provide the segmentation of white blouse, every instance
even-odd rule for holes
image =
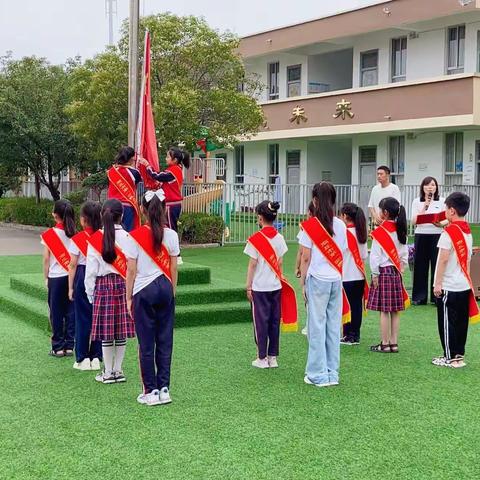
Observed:
[[[432,200],[427,210],[428,211],[424,211],[425,202],[421,202],[419,196],[412,202],[412,223],[415,224],[417,220],[417,216],[420,214],[436,214],[440,213],[445,210],[445,199],[441,197],[437,200]],[[423,224],[419,225],[416,225],[415,234],[440,234],[443,232],[443,228],[435,226],[434,224]]]
[[[363,274],[361,273],[356,264],[349,248],[344,252],[343,265],[343,281],[346,282],[364,280]],[[361,258],[364,262],[368,256],[368,248],[367,243],[362,244],[358,243]],[[347,229],[356,237],[356,232],[354,227]]]

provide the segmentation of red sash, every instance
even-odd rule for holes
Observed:
[[[358,243],[357,239],[353,233],[347,229],[347,238],[348,248],[351,254],[358,269],[362,274],[365,280],[364,287],[364,304],[365,306],[368,299],[369,290],[365,268],[363,261],[361,257]]]
[[[288,332],[297,331],[298,326],[297,319],[297,304],[295,291],[282,274],[276,253],[272,245],[266,235],[260,231],[251,236],[248,241],[258,252],[270,267],[280,281],[282,286],[281,295],[281,313],[282,331]]]
[[[392,222],[385,222],[371,232],[371,237],[376,240],[387,255],[389,259],[402,277],[401,268],[401,263],[395,243],[390,235],[389,230],[396,231],[396,225]],[[410,299],[406,290],[403,284],[403,278],[402,280],[402,292],[405,308],[410,307]]]
[[[83,255],[83,256],[87,257],[88,240],[91,235],[90,234],[90,233],[85,230],[83,230],[72,237],[71,239],[75,244]]]
[[[443,230],[448,234],[452,241],[453,247],[457,256],[457,259],[462,271],[468,282],[471,289],[471,293],[469,297],[469,317],[471,325],[480,321],[480,311],[476,300],[471,277],[468,271],[468,248],[461,228],[453,222]]]
[[[108,178],[112,186],[114,186],[120,194],[123,199],[127,202],[133,207],[135,211],[134,220],[134,228],[138,228],[140,225],[140,217],[138,205],[136,195],[136,191],[120,172],[118,168],[114,166],[107,171]]]
[[[141,227],[129,233],[129,234],[159,268],[169,281],[172,282],[170,255],[164,244],[162,244],[160,253],[157,253],[154,249],[151,229],[149,225],[145,225]]]
[[[68,250],[54,228],[51,228],[40,235],[42,239],[51,253],[55,258],[59,265],[67,272],[69,271],[69,266],[71,258]]]
[[[126,280],[127,268],[127,260],[124,253],[120,249],[116,244],[115,246],[115,252],[117,256],[113,263],[111,264],[122,278]],[[97,232],[88,238],[88,243],[101,255],[103,251],[103,232],[99,230]]]
[[[301,224],[302,228],[313,243],[323,255],[331,266],[341,275],[343,274],[343,254],[336,243],[318,219],[317,217],[313,217]],[[342,323],[345,324],[351,322],[351,311],[347,296],[343,288],[342,289]]]

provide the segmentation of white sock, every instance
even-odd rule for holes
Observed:
[[[115,357],[114,364],[113,368],[115,372],[121,372],[126,349],[126,341],[119,341],[118,344],[116,340],[115,345]]]
[[[114,361],[114,349],[113,342],[102,342],[102,347],[104,366],[105,373],[108,377],[109,376],[113,373]]]

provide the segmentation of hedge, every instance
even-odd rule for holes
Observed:
[[[42,200],[38,205],[33,197],[26,198],[20,197],[13,198],[4,198],[0,199],[0,222],[49,227],[54,225],[52,214],[53,206],[53,202],[49,200]],[[179,223],[179,236],[182,243],[198,244],[209,243],[221,243],[224,229],[224,224],[223,220],[220,216],[196,213],[182,214]],[[79,194],[75,201],[74,207],[76,215],[77,227],[79,220],[79,212],[80,206],[76,203],[82,197]]]

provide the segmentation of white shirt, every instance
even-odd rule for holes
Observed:
[[[432,200],[427,210],[428,211],[424,211],[425,202],[421,202],[418,196],[412,203],[412,223],[416,222],[417,216],[420,214],[436,214],[440,213],[445,210],[445,199],[441,197],[439,200]],[[419,225],[416,225],[415,234],[440,234],[443,232],[443,228],[435,226],[434,224],[423,224]]]
[[[301,246],[311,249],[311,259],[308,271],[307,272],[307,276],[311,275],[319,280],[330,282],[342,280],[341,274],[333,267],[330,264],[325,257],[312,242],[308,235],[303,230],[299,235],[299,242]],[[334,234],[333,239],[344,256],[347,249],[346,226],[344,222],[335,216],[333,222],[333,228]]]
[[[443,232],[440,237],[438,244],[438,249],[444,249],[449,251],[449,259],[445,269],[442,285],[443,290],[448,291],[459,292],[469,290],[470,286],[461,268],[450,237],[446,232]],[[471,234],[466,234],[462,232],[466,241],[468,250],[468,259],[470,260],[472,253],[473,238]],[[437,267],[440,256],[440,254],[437,259]]]
[[[130,235],[123,250],[127,258],[137,260],[137,273],[134,284],[133,291],[133,295],[135,295],[164,273],[145,251]],[[171,257],[178,256],[180,255],[179,241],[178,235],[175,231],[168,228],[164,228],[163,244]]]
[[[117,274],[119,273],[112,265],[105,262],[100,254],[90,245],[88,245],[86,262],[85,283],[85,290],[88,297],[91,302],[93,301],[93,295],[97,276],[105,276],[112,273]],[[127,246],[129,234],[119,225],[115,225],[115,242],[122,251]]]
[[[370,197],[368,205],[369,208],[375,208],[377,213],[381,212],[379,206],[381,200],[388,197],[392,197],[396,199],[401,203],[401,194],[398,186],[392,183],[390,183],[387,187],[383,188],[380,183],[373,187]]]
[[[86,258],[72,239],[70,242],[69,251],[71,255],[74,255],[78,257],[78,261],[77,264],[80,265],[86,265]]]
[[[379,275],[380,271],[380,267],[392,266],[394,265],[390,260],[388,256],[384,250],[376,240],[373,240],[371,249],[370,254],[370,268],[372,274]],[[397,250],[401,263],[405,268],[408,264],[408,249],[407,245],[403,245],[398,241],[398,237],[396,232],[388,232],[393,240]]]
[[[58,263],[54,255],[50,251],[49,262],[49,267],[48,278],[58,278],[68,276],[68,272]],[[66,236],[64,229],[54,228],[53,229],[57,234],[68,251],[71,243],[72,243],[70,239]],[[46,246],[46,244],[42,238],[41,243],[42,245]]]
[[[281,289],[281,282],[268,264],[249,241],[247,243],[244,250],[244,253],[253,259],[257,260],[257,264],[256,266],[252,284],[252,290],[262,292],[266,292],[275,291]],[[276,236],[269,240],[276,253],[278,260],[282,258],[288,250],[284,237],[280,234],[278,232]]]
[[[347,242],[347,249],[344,253],[343,264],[343,280],[344,282],[364,280],[364,276],[363,275],[358,268],[355,262],[352,254],[349,248]],[[368,256],[368,248],[367,243],[362,244],[358,243],[360,255],[364,262]],[[356,237],[356,231],[354,227],[347,229]]]

